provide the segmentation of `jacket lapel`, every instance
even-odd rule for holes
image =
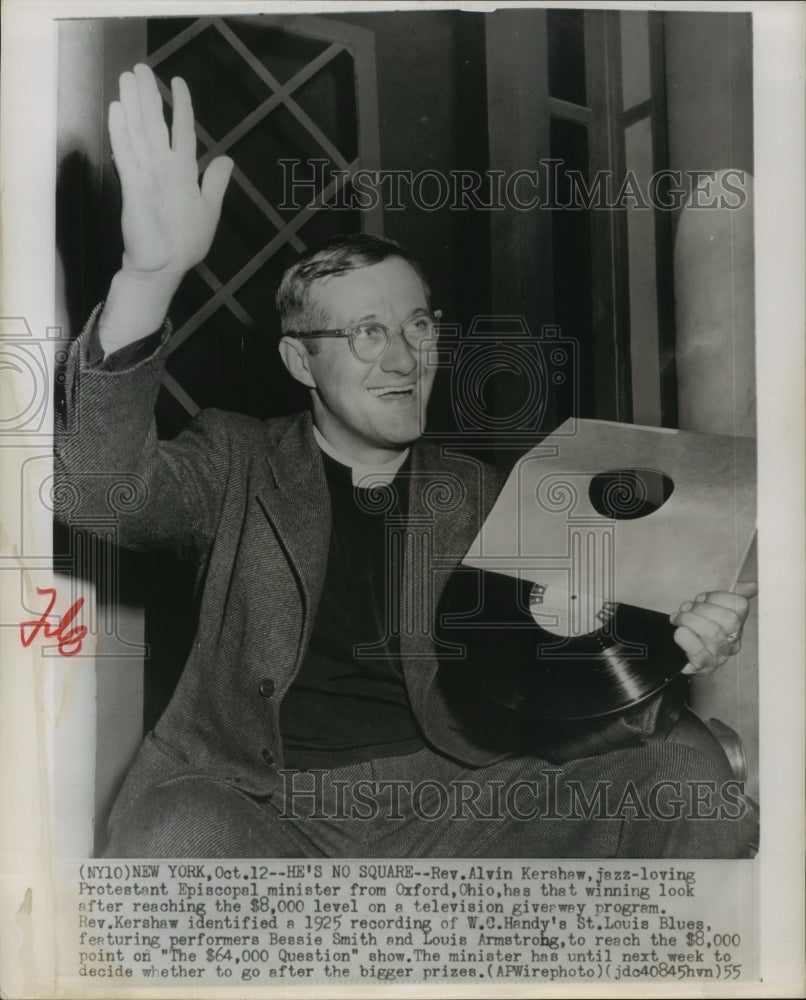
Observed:
[[[473,763],[486,762],[492,758],[474,725],[469,725],[460,708],[458,714],[435,685],[438,665],[434,634],[437,610],[446,584],[470,547],[501,485],[501,477],[492,469],[467,456],[451,455],[432,445],[421,444],[413,450],[407,543],[401,606],[401,652],[405,682],[413,710],[428,740],[448,755]],[[502,755],[494,750],[493,759]]]
[[[466,461],[442,456],[437,447],[419,444],[413,448],[401,600],[401,648],[407,685],[416,710],[420,698],[424,697],[436,668],[433,637],[436,610],[446,582],[451,572],[458,566],[476,535],[480,497],[478,466],[471,458]]]
[[[298,415],[275,447],[269,451],[268,463],[270,478],[258,492],[258,499],[274,529],[299,585],[303,610],[303,626],[299,653],[308,643],[326,572],[331,526],[331,510],[330,497],[320,451],[313,438],[311,414],[306,412]]]

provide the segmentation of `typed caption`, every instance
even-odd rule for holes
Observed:
[[[130,987],[187,984],[220,987],[332,984],[488,982],[692,981],[735,981],[756,976],[755,926],[749,901],[747,862],[422,861],[275,861],[212,862],[114,861],[77,863],[71,871],[69,933],[64,973],[84,990],[116,995]]]

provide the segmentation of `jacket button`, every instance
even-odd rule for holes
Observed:
[[[274,694],[275,688],[274,682],[269,678],[265,678],[259,682],[258,690],[261,696],[268,698]]]
[[[264,760],[266,764],[271,765],[275,762],[275,758],[271,752],[268,748],[261,749],[261,755]]]

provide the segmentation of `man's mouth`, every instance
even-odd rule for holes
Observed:
[[[374,387],[370,387],[368,391],[378,398],[391,399],[403,399],[411,397],[414,393],[416,386],[415,382],[404,385],[395,385]]]

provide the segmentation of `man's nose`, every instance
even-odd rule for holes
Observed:
[[[395,372],[401,374],[409,374],[417,367],[417,353],[406,340],[401,329],[399,329],[390,333],[389,345],[381,358],[381,369],[387,372]]]

